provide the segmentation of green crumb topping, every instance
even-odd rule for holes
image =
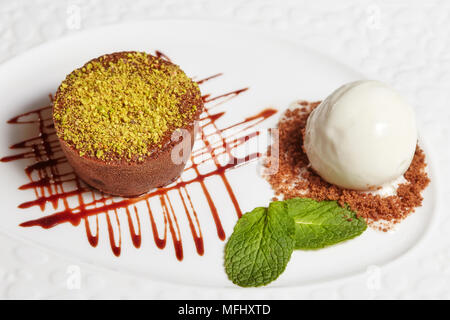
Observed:
[[[107,161],[114,160],[142,161],[156,147],[161,147],[164,138],[174,130],[193,120],[201,103],[201,96],[197,85],[177,66],[169,62],[145,53],[135,52],[123,52],[102,56],[88,63],[83,67],[72,72],[61,84],[55,98],[53,115],[58,136],[74,147],[82,157],[86,155]]]

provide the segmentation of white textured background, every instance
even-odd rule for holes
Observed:
[[[438,158],[434,161],[438,168],[441,200],[450,198],[449,170],[450,155],[450,1],[405,1],[317,0],[313,1],[239,0],[138,0],[134,1],[102,0],[24,0],[20,1],[0,0],[0,63],[41,43],[75,32],[106,24],[149,19],[175,18],[210,19],[243,23],[289,35],[304,44],[358,70],[369,78],[375,78],[392,84],[403,92],[415,105],[421,133],[434,150],[439,150]],[[71,265],[77,263],[11,240],[0,234],[0,298],[263,298],[352,298],[375,299],[435,298],[450,299],[450,212],[441,206],[436,227],[421,251],[387,267],[368,269],[366,274],[348,279],[295,289],[239,290],[216,291],[209,289],[174,288],[169,285],[161,285],[95,269],[91,266],[81,266],[82,283],[80,289],[69,290],[67,284]]]

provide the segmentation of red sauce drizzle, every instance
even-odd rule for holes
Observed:
[[[219,176],[239,218],[242,214],[237,198],[226,175],[227,171],[261,156],[259,153],[248,154],[241,158],[233,156],[232,151],[257,136],[259,132],[238,136],[276,113],[275,109],[267,109],[225,128],[219,128],[215,122],[224,116],[225,112],[211,112],[214,108],[248,90],[248,87],[215,96],[208,94],[204,95],[205,110],[200,119],[200,138],[205,146],[193,150],[190,161],[184,171],[194,170],[196,177],[184,179],[184,175],[173,184],[155,190],[136,198],[114,198],[86,186],[74,173],[63,154],[56,136],[51,115],[52,104],[17,116],[7,122],[11,124],[27,124],[36,126],[39,131],[38,135],[14,144],[9,148],[23,152],[1,158],[0,162],[8,162],[23,159],[32,159],[33,163],[25,167],[24,171],[30,181],[18,188],[22,190],[34,189],[35,199],[21,203],[18,207],[23,209],[38,206],[43,212],[49,203],[56,212],[22,223],[22,227],[38,226],[47,229],[67,222],[77,227],[84,220],[87,239],[92,247],[97,247],[99,240],[99,215],[105,214],[111,250],[115,256],[121,255],[122,234],[118,214],[126,214],[130,237],[134,247],[140,248],[142,242],[141,223],[142,216],[148,214],[155,244],[160,250],[165,248],[169,232],[177,259],[181,261],[183,257],[183,249],[181,231],[172,204],[172,198],[175,193],[181,200],[198,255],[204,255],[204,242],[196,209],[188,188],[192,184],[199,183],[215,224],[218,238],[224,241],[225,233],[214,200],[213,190],[209,190],[205,180],[214,176]],[[203,174],[199,169],[199,165],[210,162],[215,168]],[[164,224],[159,230],[153,214],[162,214]],[[225,164],[219,164],[218,155],[227,155],[230,160]],[[197,81],[201,84],[221,76],[220,73]],[[156,208],[150,204],[150,199],[159,199],[160,208]],[[213,135],[219,135],[219,142],[212,143],[207,139]],[[138,206],[139,203],[145,203],[146,211],[141,215]],[[76,205],[69,206],[69,198],[76,198]],[[163,53],[156,51],[157,56],[169,60]],[[212,133],[206,134],[203,129],[210,126]],[[225,136],[230,130],[234,130],[231,134]],[[169,196],[169,190],[175,192]],[[59,209],[62,203],[63,210]],[[210,104],[215,101],[215,105]]]

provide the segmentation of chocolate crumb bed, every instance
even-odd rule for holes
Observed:
[[[271,148],[278,147],[279,157],[272,156],[270,147],[264,164],[267,168],[278,162],[278,171],[271,175],[265,175],[274,190],[277,197],[291,198],[298,197],[315,199],[319,201],[326,200],[337,200],[341,206],[349,205],[352,210],[356,211],[357,215],[364,218],[371,227],[387,232],[393,225],[401,221],[414,211],[416,207],[421,206],[423,200],[421,193],[427,186],[430,181],[425,170],[426,165],[424,153],[418,145],[411,164],[405,175],[406,182],[398,186],[396,195],[382,197],[382,196],[370,193],[340,188],[325,181],[310,168],[309,162],[303,147],[303,134],[307,119],[312,110],[318,106],[321,102],[312,102],[300,101],[297,108],[287,110],[278,124],[279,134],[279,141]]]

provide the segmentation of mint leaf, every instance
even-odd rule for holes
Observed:
[[[285,201],[289,215],[295,220],[295,241],[296,239],[295,249],[317,249],[322,248],[356,237],[366,230],[367,226],[364,218],[358,218],[354,212],[348,209],[342,207],[335,201],[324,201],[318,202],[311,199],[294,198]]]
[[[295,240],[294,241],[295,228],[293,219],[287,214],[286,205],[282,202],[272,202],[268,209],[260,207],[250,212],[243,215],[237,223],[225,249],[225,266],[226,272],[231,281],[236,284],[243,287],[260,286],[268,284],[277,278],[285,269],[293,251]]]
[[[276,279],[285,269],[294,249],[317,249],[325,247],[356,237],[366,230],[367,226],[365,220],[356,216],[355,212],[348,209],[340,207],[336,201],[317,201],[310,199],[295,198],[284,201],[272,202],[267,209],[260,207],[243,215],[236,225],[225,249],[225,266],[226,272],[231,281],[240,286],[246,287],[266,285]]]

